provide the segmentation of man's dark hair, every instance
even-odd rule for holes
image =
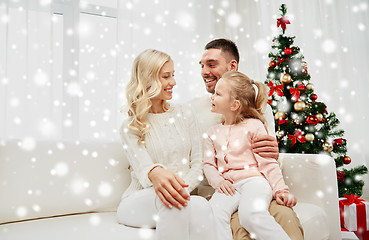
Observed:
[[[229,53],[239,64],[239,53],[238,49],[236,45],[233,41],[226,39],[216,39],[211,41],[205,46],[205,50],[212,49],[220,49],[224,52]]]

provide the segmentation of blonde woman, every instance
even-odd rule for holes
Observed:
[[[197,124],[190,110],[186,111],[180,106],[174,106],[168,102],[172,97],[173,87],[175,86],[173,61],[168,55],[162,52],[150,49],[142,52],[135,60],[133,64],[131,79],[127,86],[126,95],[129,109],[127,119],[123,122],[120,133],[124,149],[132,170],[131,176],[132,180],[130,185],[124,193],[117,211],[118,222],[125,225],[136,227],[156,228],[157,239],[164,240],[197,240],[216,239],[213,230],[215,225],[211,208],[206,199],[198,196],[190,196],[189,193],[196,188],[202,179],[202,170],[201,166],[202,158],[201,140]]]
[[[241,226],[261,240],[290,240],[289,236],[270,214],[268,210],[271,201],[274,197],[278,204],[290,207],[296,206],[296,198],[290,194],[284,181],[277,161],[272,158],[264,158],[252,151],[251,145],[256,137],[267,134],[264,117],[261,111],[267,101],[267,88],[264,84],[250,80],[246,75],[236,71],[231,71],[224,74],[215,86],[215,92],[211,98],[211,111],[222,114],[223,122],[208,129],[208,137],[205,141],[204,150],[204,163],[203,167],[205,175],[210,185],[216,190],[210,201],[215,217],[218,239],[227,240],[232,240],[232,234],[230,224],[231,216],[237,209]]]

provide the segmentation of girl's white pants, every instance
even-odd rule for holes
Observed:
[[[230,224],[231,215],[238,209],[239,218],[241,226],[248,230],[251,236],[259,240],[288,240],[290,239],[283,229],[270,214],[268,210],[272,197],[272,190],[267,180],[263,177],[251,177],[234,184],[237,193],[232,196],[223,194],[216,191],[213,195],[210,201],[215,217],[217,234],[218,240],[233,240]]]
[[[180,210],[174,207],[171,209],[165,206],[156,194],[152,187],[141,190],[130,195],[122,200],[118,208],[117,213],[118,222],[127,226],[147,228],[156,228],[156,233],[157,239],[164,240],[212,240],[216,239],[214,216],[209,203],[206,199],[199,196],[191,196],[188,206],[183,208]]]

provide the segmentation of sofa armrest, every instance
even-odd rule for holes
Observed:
[[[299,202],[311,203],[320,207],[324,210],[327,216],[331,235],[329,239],[340,239],[340,227],[339,216],[338,191],[336,171],[335,163],[334,159],[327,155],[319,154],[297,154],[281,153],[279,160],[284,178],[287,185],[289,186],[290,192],[294,194]],[[332,238],[332,235],[336,236],[339,238]]]

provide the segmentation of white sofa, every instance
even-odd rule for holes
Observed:
[[[128,240],[149,239],[156,239],[155,230],[132,228],[121,225],[116,222],[115,211],[123,192],[129,184],[130,178],[128,163],[124,157],[120,143],[114,142],[109,143],[93,142],[36,142],[33,146],[29,144],[22,146],[22,141],[0,141],[0,240],[51,239],[56,240],[61,239],[76,240],[87,239],[92,240],[103,239],[107,240],[122,239]],[[324,239],[336,240],[341,238],[339,223],[339,215],[335,166],[332,158],[322,155],[281,154],[280,160],[286,182],[299,201],[295,210],[301,221],[305,232],[305,239],[315,240]]]

